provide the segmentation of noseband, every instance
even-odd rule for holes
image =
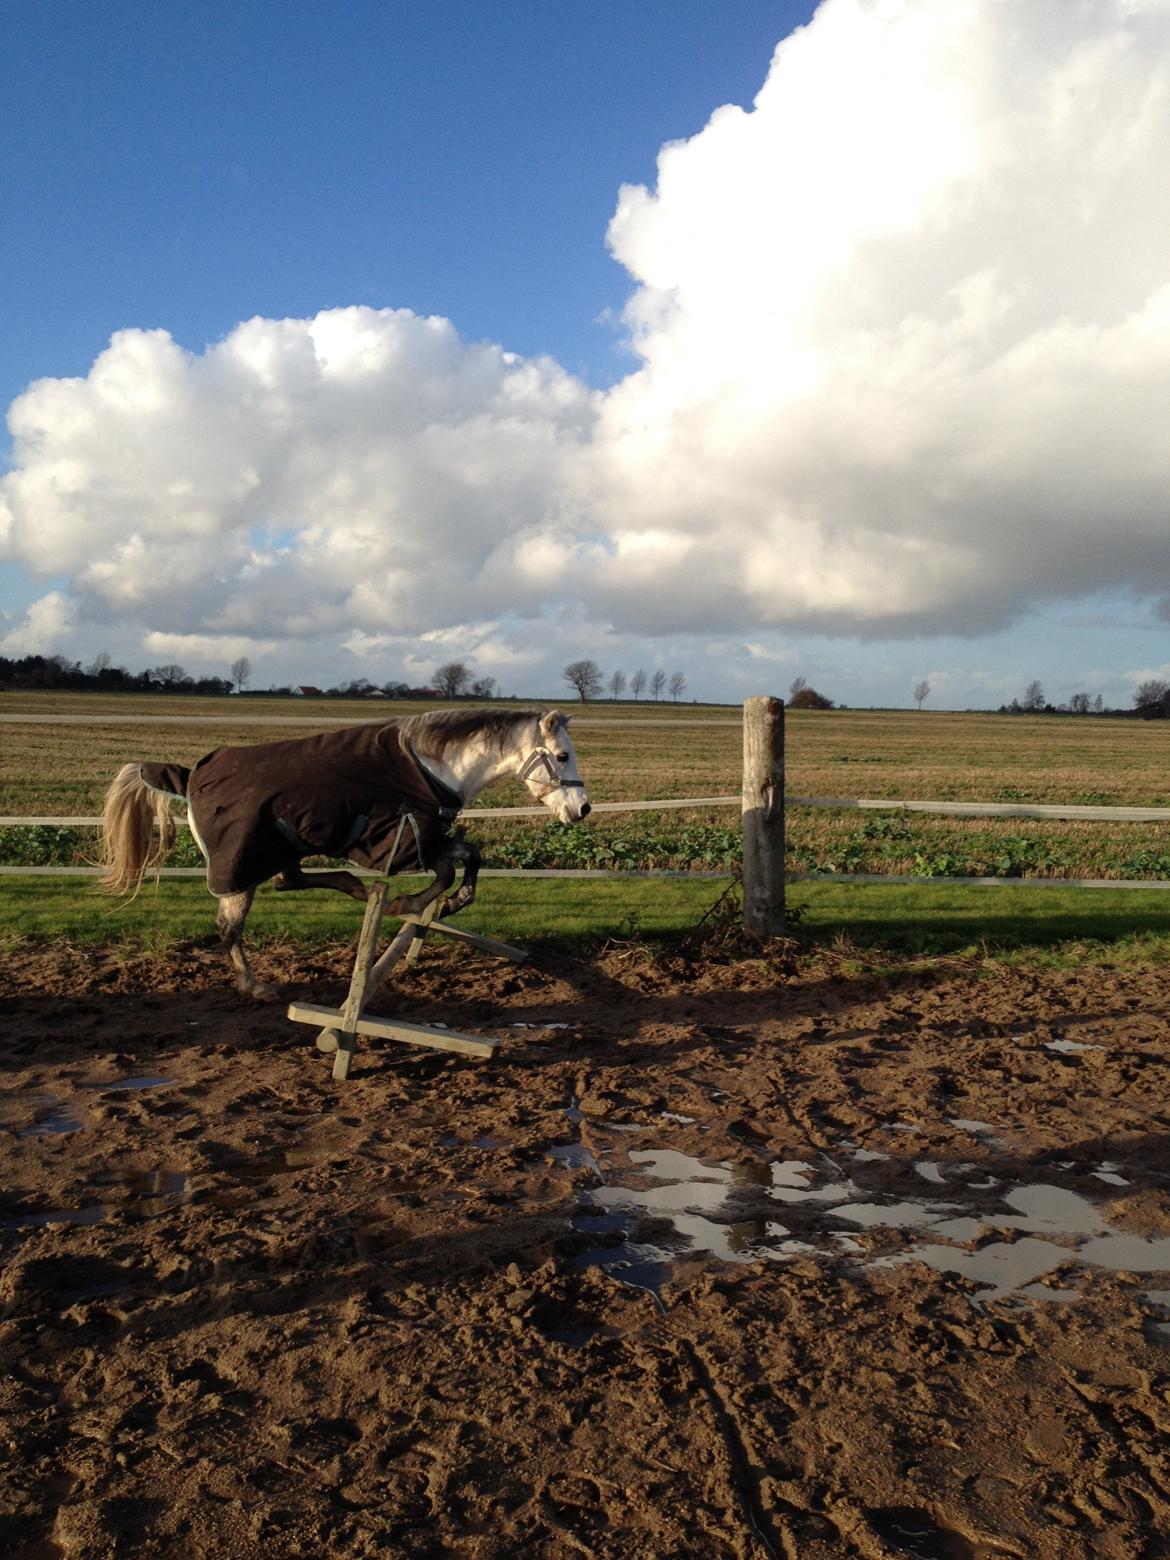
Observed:
[[[536,795],[541,800],[555,789],[564,788],[584,788],[585,783],[581,779],[571,780],[562,778],[553,753],[545,746],[533,750],[525,760],[516,777],[527,785],[535,779],[536,785],[541,783],[539,776],[535,776],[536,771],[543,770],[550,783],[544,786]]]

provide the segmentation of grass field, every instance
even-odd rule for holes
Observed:
[[[883,961],[955,956],[1070,965],[1164,962],[1170,954],[1170,891],[958,886],[810,883],[789,889],[793,936],[810,953],[826,949],[871,968]],[[459,926],[525,944],[570,940],[588,948],[612,939],[640,944],[649,953],[691,931],[722,896],[728,884],[710,879],[526,880],[488,879],[481,884],[477,903],[459,916]],[[66,941],[165,950],[180,940],[213,943],[214,902],[198,880],[166,880],[123,907],[97,897],[83,879],[0,879],[0,942]],[[333,894],[280,895],[261,889],[248,924],[249,941],[281,940],[307,946],[354,941],[360,920],[360,906]]]
[[[418,702],[190,699],[127,695],[116,698],[0,694],[0,713],[161,717],[161,725],[5,725],[0,728],[0,814],[84,815],[100,810],[100,799],[113,773],[123,763],[156,758],[190,765],[214,747],[305,736],[342,717],[356,723],[421,712]],[[638,705],[593,705],[580,714],[583,720],[703,722],[685,725],[586,726],[573,734],[593,798],[598,801],[731,794],[739,790],[742,756],[737,709],[643,703]],[[531,799],[521,786],[501,786],[482,799],[486,806],[530,805]],[[239,725],[215,717],[244,715],[298,720],[291,726]],[[172,713],[184,718],[172,726],[164,719]],[[196,715],[208,723],[189,724]]]
[[[460,913],[458,926],[509,940],[539,937],[628,936],[638,929],[649,934],[673,933],[694,924],[722,893],[727,884],[706,879],[668,879],[650,885],[644,879],[564,882],[546,880],[485,880],[475,905]],[[178,939],[211,937],[216,904],[200,880],[165,879],[156,887],[149,881],[137,899],[119,904],[96,894],[87,879],[0,879],[0,932],[36,939],[61,938],[72,941],[121,941],[162,947]],[[290,895],[261,888],[248,921],[248,939],[283,938],[309,943],[356,939],[363,907],[347,897],[325,891]],[[409,891],[422,885],[423,879],[404,876],[394,882]]]
[[[1170,805],[1170,723],[1084,717],[1015,717],[906,711],[796,712],[786,715],[786,781],[789,795],[1096,804]],[[0,725],[0,814],[86,815],[97,811],[108,777],[126,760],[159,756],[189,763],[216,744],[268,740],[318,730],[323,719],[372,720],[419,707],[391,703],[43,694],[0,694],[0,713],[206,718],[208,724]],[[791,808],[786,822],[791,870],[901,875],[1159,878],[1170,876],[1170,839],[1161,824],[949,819]],[[583,709],[577,730],[577,750],[595,801],[735,794],[741,781],[741,742],[737,707],[600,702]],[[733,864],[738,834],[737,808],[595,816],[584,830],[485,819],[474,831],[494,865],[720,867]],[[71,862],[93,849],[82,837],[0,830],[0,861],[8,863]],[[485,805],[519,805],[530,800],[517,785],[484,796]],[[232,724],[241,717],[296,719],[296,727]]]
[[[786,718],[786,781],[788,791],[796,795],[1154,805],[1170,805],[1170,723],[1071,716],[1040,717],[862,710],[825,712],[789,711]],[[189,763],[214,746],[283,738],[319,730],[323,719],[373,720],[419,711],[417,703],[255,700],[10,693],[0,695],[0,713],[181,716],[206,718],[207,725],[4,726],[0,775],[0,813],[93,811],[111,772],[123,762],[153,757]],[[576,711],[584,723],[574,735],[581,762],[596,801],[729,794],[739,789],[742,756],[737,707],[603,702]],[[216,716],[297,718],[302,724],[280,728],[216,722]],[[508,806],[503,790],[489,800]]]

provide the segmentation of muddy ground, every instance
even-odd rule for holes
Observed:
[[[970,965],[853,979],[821,965],[656,956],[638,945],[516,967],[429,949],[376,1006],[502,1037],[490,1063],[365,1043],[345,1084],[281,1007],[243,1006],[214,951],[192,945],[161,958],[63,949],[19,952],[5,964],[0,1197],[0,1546],[8,1556],[561,1556],[1020,1557],[1059,1560],[1170,1555],[1170,1325],[1170,1116],[1166,982],[1160,971],[1028,972]],[[292,998],[334,1001],[345,985],[345,954],[267,951],[256,964]]]

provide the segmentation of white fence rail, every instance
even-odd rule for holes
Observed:
[[[1075,804],[1031,804],[917,800],[784,796],[785,808],[797,806],[829,809],[890,810],[944,816],[1118,822],[1170,822],[1170,808],[1111,806],[1083,806]],[[718,807],[741,807],[741,795],[733,795],[592,803],[592,813],[608,813]],[[100,826],[101,818],[96,816],[61,816],[15,815],[0,818],[0,827],[67,826]],[[549,816],[544,806],[507,808],[471,807],[463,815],[464,821],[488,818]],[[176,823],[185,827],[185,819],[176,814]]]
[[[351,726],[375,722],[378,713],[372,709],[367,722],[355,717],[356,712],[343,716],[320,715],[312,712],[299,716],[267,716],[224,714],[170,714],[140,713],[124,714],[107,712],[87,713],[44,713],[0,712],[0,724],[48,724],[104,726],[150,725],[184,726],[311,727],[334,725]],[[579,717],[573,714],[574,726],[622,728],[630,727],[727,726],[738,727],[741,723],[738,717],[667,716],[655,717],[603,718]]]

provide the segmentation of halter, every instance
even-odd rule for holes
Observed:
[[[548,747],[538,747],[533,750],[524,761],[517,775],[518,779],[528,785],[535,770],[544,769],[550,783],[535,793],[538,800],[542,800],[554,790],[561,788],[584,788],[585,784],[581,779],[572,780],[562,778],[554,755]],[[535,784],[541,784],[538,778]]]

